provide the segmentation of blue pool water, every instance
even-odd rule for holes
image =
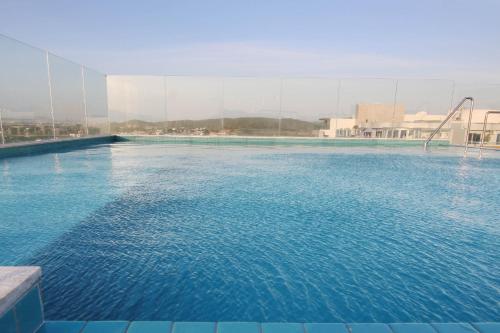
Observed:
[[[0,264],[34,264],[43,266],[43,293],[47,319],[98,320],[110,319],[198,321],[276,321],[315,322],[500,321],[500,155],[491,151],[483,160],[463,159],[459,150],[444,148],[425,154],[420,148],[346,147],[230,147],[171,144],[140,144],[121,143],[84,150],[0,160]]]

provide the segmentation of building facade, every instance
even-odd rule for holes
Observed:
[[[405,109],[403,105],[366,104],[357,104],[355,117],[349,118],[323,118],[325,125],[318,135],[322,137],[339,138],[370,138],[416,140],[425,140],[445,119],[447,115],[433,115],[423,111],[412,114],[405,114]],[[449,121],[434,138],[448,140],[453,144],[463,144],[465,140],[465,133],[468,121],[468,113],[466,111]],[[485,144],[500,145],[500,114],[489,114],[485,135]],[[480,141],[485,115],[488,109],[475,109],[471,119],[471,132],[469,136],[469,141],[474,143]]]

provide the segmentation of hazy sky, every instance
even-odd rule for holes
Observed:
[[[238,75],[277,76],[376,77],[402,77],[468,79],[500,83],[500,0],[464,1],[415,0],[339,1],[248,0],[164,1],[48,1],[0,0],[0,33],[49,50],[59,55],[111,74]]]

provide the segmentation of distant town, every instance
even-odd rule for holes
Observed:
[[[435,115],[422,112],[407,114],[404,105],[366,104],[357,104],[355,113],[352,117],[334,118],[322,118],[315,122],[288,118],[245,117],[235,118],[220,118],[196,120],[186,120],[155,122],[150,122],[139,120],[132,120],[121,122],[110,122],[111,133],[121,135],[156,135],[209,136],[280,136],[303,137],[385,139],[410,140],[424,140],[440,125],[447,115]],[[51,139],[54,135],[58,138],[75,137],[104,134],[108,132],[98,127],[89,127],[87,134],[82,124],[71,124],[59,123],[54,126],[47,122],[36,122],[7,120],[3,122],[3,134],[6,142],[15,142],[35,140]],[[467,118],[465,114],[452,120],[442,129],[437,138],[459,144],[463,143]],[[500,145],[500,115],[492,115],[489,119],[485,139],[485,143]],[[475,109],[471,122],[471,132],[469,140],[473,142],[479,142],[486,109]]]

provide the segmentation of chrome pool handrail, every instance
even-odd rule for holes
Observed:
[[[465,137],[465,149],[464,154],[468,153],[467,152],[468,144],[468,138],[470,130],[472,114],[474,106],[474,98],[472,97],[466,97],[461,100],[461,101],[447,116],[441,123],[431,134],[424,143],[424,150],[428,150],[427,149],[429,143],[433,138],[457,111],[459,111],[462,106],[466,101],[470,101],[469,117],[467,129]]]
[[[489,114],[500,114],[500,111],[498,110],[490,110],[486,112],[485,115],[483,123],[483,127],[481,135],[481,140],[479,150],[479,158],[483,157],[482,156],[482,152],[484,144],[485,135],[487,123],[488,118]]]

